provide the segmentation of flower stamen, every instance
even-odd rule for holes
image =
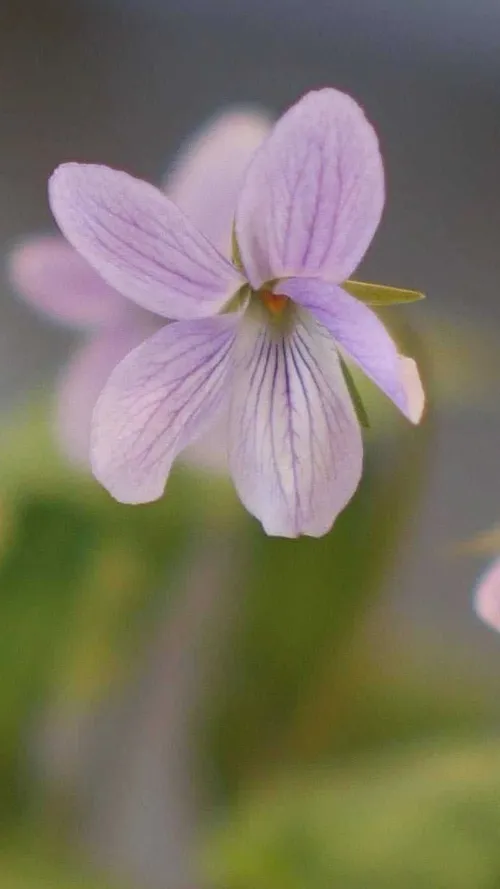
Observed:
[[[270,291],[262,290],[259,295],[266,306],[273,315],[280,315],[285,307],[285,306],[288,301],[288,297],[281,294],[276,294]]]

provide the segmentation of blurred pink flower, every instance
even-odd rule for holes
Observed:
[[[332,88],[308,93],[281,118],[251,160],[234,203],[236,247],[231,262],[207,234],[155,188],[122,172],[96,165],[64,164],[54,172],[49,189],[52,209],[64,235],[107,281],[144,309],[177,322],[166,325],[128,355],[113,371],[94,409],[91,452],[94,473],[116,499],[133,504],[161,497],[174,458],[207,431],[219,415],[226,414],[229,467],[241,501],[270,534],[292,537],[325,535],[356,489],[361,476],[363,448],[360,428],[344,376],[341,354],[344,350],[413,423],[420,420],[424,398],[415,362],[402,356],[375,312],[340,286],[358,266],[378,226],[384,203],[384,173],[376,134],[356,101]]]
[[[39,311],[66,326],[85,331],[85,339],[61,377],[57,405],[57,421],[58,437],[67,456],[78,463],[89,464],[91,417],[98,396],[114,367],[135,347],[165,324],[165,320],[132,302],[107,283],[62,236],[34,236],[14,249],[9,258],[10,279],[20,295]],[[265,115],[256,111],[232,110],[214,118],[183,146],[171,170],[164,179],[163,188],[170,198],[191,217],[201,231],[222,251],[229,250],[236,197],[246,168],[253,154],[268,132],[271,124]],[[226,467],[224,438],[215,430],[185,452],[187,459],[211,469],[222,470]]]
[[[477,587],[475,594],[475,609],[478,616],[487,624],[496,631],[500,631],[500,557],[493,561],[480,578]]]

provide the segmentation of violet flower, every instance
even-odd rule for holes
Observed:
[[[424,398],[415,363],[399,354],[395,344],[374,312],[340,286],[357,266],[377,229],[384,202],[383,167],[375,132],[353,99],[331,88],[307,94],[279,120],[250,163],[235,205],[233,262],[226,258],[177,206],[152,186],[121,172],[95,165],[64,164],[54,172],[49,188],[52,210],[66,238],[110,285],[144,309],[177,321],[156,332],[115,367],[94,410],[91,455],[94,474],[117,500],[134,504],[160,498],[174,458],[227,411],[227,441],[229,468],[241,501],[271,535],[323,535],[355,492],[362,472],[362,434],[344,376],[341,351],[351,357],[413,423],[420,419]]]
[[[500,557],[493,561],[480,578],[477,587],[475,594],[475,610],[480,619],[496,631],[500,631]]]
[[[97,398],[112,370],[126,354],[165,324],[165,319],[138,306],[105,282],[86,260],[60,236],[34,236],[13,250],[9,258],[9,274],[14,287],[31,305],[60,323],[86,333],[85,340],[62,375],[57,400],[57,421],[58,437],[65,453],[73,461],[89,465],[91,417]],[[236,110],[224,113],[206,125],[181,151],[174,167],[165,178],[164,189],[218,248],[224,250],[230,242],[234,206],[244,172],[254,152],[269,131],[270,122],[264,115],[256,112]],[[198,464],[219,471],[226,467],[219,434],[212,434],[185,454]]]

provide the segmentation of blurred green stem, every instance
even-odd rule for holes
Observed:
[[[211,689],[218,653],[230,620],[238,558],[237,521],[232,527],[227,521],[222,528],[196,528],[189,560],[178,582],[176,594],[167,596],[174,609],[168,607],[149,650],[141,675],[126,704],[126,713],[108,741],[108,761],[102,770],[104,777],[93,800],[85,835],[93,858],[111,874],[141,888],[175,886],[179,889],[201,884],[194,870],[193,849],[198,819],[196,717]]]
[[[406,436],[406,445],[379,476],[378,483],[377,506],[379,521],[373,523],[371,534],[371,548],[378,558],[373,558],[371,574],[363,595],[355,599],[352,610],[346,617],[347,629],[339,644],[337,636],[331,643],[327,640],[322,657],[318,657],[318,668],[311,678],[309,687],[298,702],[289,727],[288,735],[282,739],[282,745],[292,759],[306,759],[320,757],[328,747],[331,740],[333,726],[342,720],[344,707],[349,707],[353,681],[356,682],[356,663],[351,663],[356,645],[352,635],[359,619],[364,623],[372,607],[379,603],[378,593],[394,557],[393,548],[386,545],[387,540],[394,540],[394,545],[399,546],[425,487],[430,435],[430,423],[424,429]],[[400,496],[401,490],[405,490],[405,497]]]

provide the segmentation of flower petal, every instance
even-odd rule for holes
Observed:
[[[228,422],[227,411],[223,411],[208,431],[183,450],[181,457],[183,463],[198,471],[219,476],[228,476],[227,444],[228,440]]]
[[[236,231],[244,266],[254,287],[274,278],[304,274],[321,274],[339,283],[349,277],[363,256],[378,226],[384,203],[384,177],[377,137],[359,105],[350,97],[333,89],[323,89],[306,95],[281,118],[250,164],[238,203],[236,219]]]
[[[182,212],[156,188],[125,173],[97,165],[63,164],[54,173],[48,186],[52,211],[63,233],[69,241],[109,284],[144,308],[168,318],[188,318],[206,317],[219,311],[243,282],[239,273],[192,224]]]
[[[413,423],[418,423],[422,414],[424,403],[424,394],[415,362],[399,354],[395,344],[377,315],[367,306],[350,295],[336,285],[316,279],[295,278],[279,283],[275,289],[310,311],[313,315],[329,332],[335,340],[373,381]]]
[[[230,411],[229,442],[229,464],[237,490],[247,509],[260,520],[267,534],[292,537],[303,534],[317,537],[326,533],[356,490],[362,472],[362,444],[361,431],[346,387],[337,351],[331,339],[307,313],[298,312],[293,328],[283,336],[255,317],[245,316],[235,344],[235,369]]]
[[[94,413],[91,451],[94,474],[117,500],[130,503],[148,502],[161,496],[173,461],[179,452],[208,429],[225,403],[228,383],[228,372],[238,314],[191,322],[173,323],[162,329],[125,358],[112,374],[96,406]]]
[[[179,153],[177,162],[164,181],[165,191],[217,248],[226,255],[230,251],[232,230],[238,195],[246,169],[255,152],[270,130],[271,122],[267,116],[257,111],[235,109],[219,115],[202,128]]]
[[[90,468],[90,438],[92,414],[99,395],[113,370],[126,355],[155,331],[153,316],[144,313],[144,319],[141,324],[136,316],[133,323],[129,323],[106,330],[92,337],[79,349],[62,375],[58,394],[56,419],[60,444],[65,454],[72,462]]]
[[[488,568],[481,577],[478,584],[475,595],[475,608],[476,612],[481,619],[493,629],[500,631],[500,559],[496,559]]]
[[[99,326],[115,322],[123,312],[127,303],[119,293],[108,285],[76,251],[59,236],[39,236],[30,238],[13,249],[8,260],[8,271],[11,282],[21,296],[38,309],[59,321],[74,326]]]
[[[406,395],[406,414],[412,423],[418,424],[422,417],[425,406],[425,394],[416,362],[413,359],[406,356],[400,356],[400,367],[402,380]]]

